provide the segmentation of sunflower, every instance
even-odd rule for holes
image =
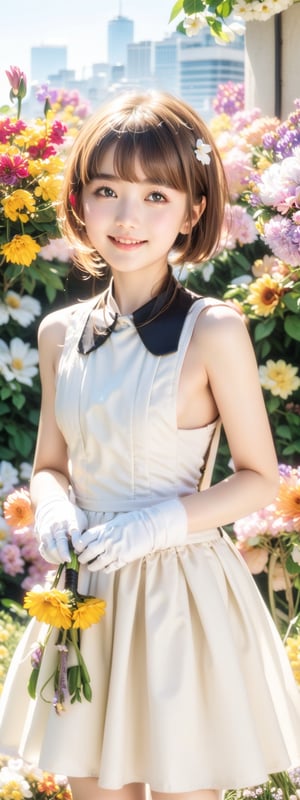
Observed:
[[[36,591],[30,591],[26,593],[24,601],[24,608],[26,608],[30,616],[36,617],[37,620],[59,628],[68,629],[72,627],[72,620],[71,595],[68,590],[63,590],[51,589],[53,590],[40,592]]]
[[[34,519],[33,509],[32,511],[30,496],[28,491],[22,488],[9,494],[3,504],[3,511],[5,520],[7,521],[9,525],[15,528],[21,528],[26,527],[32,524]]]
[[[72,627],[75,628],[85,629],[98,622],[105,613],[106,603],[101,599],[89,597],[83,602],[77,602],[77,608],[73,611],[72,618],[73,622]]]
[[[247,302],[252,308],[255,314],[258,316],[266,317],[273,314],[280,301],[282,290],[279,283],[266,273],[254,282],[250,284],[249,289],[250,290],[247,298]]]

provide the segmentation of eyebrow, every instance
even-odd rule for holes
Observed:
[[[165,181],[163,181],[154,177],[146,177],[143,179],[136,182],[143,184],[152,184],[172,188],[171,184]],[[90,180],[101,180],[118,181],[122,181],[123,179],[117,175],[108,173],[100,173],[96,175]]]

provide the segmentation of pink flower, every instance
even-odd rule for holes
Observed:
[[[19,155],[12,155],[0,154],[0,180],[3,184],[8,185],[14,185],[24,178],[28,177],[29,174],[27,161]]]
[[[245,561],[252,574],[258,574],[262,572],[265,568],[267,566],[269,554],[267,549],[258,547],[243,547],[242,543],[238,543],[237,546]]]
[[[56,151],[53,145],[48,142],[46,138],[41,138],[36,145],[29,146],[28,151],[31,158],[36,159],[46,159],[53,155],[55,155]]]
[[[22,99],[25,97],[27,88],[27,83],[25,74],[19,67],[15,66],[11,66],[10,69],[5,71],[11,86],[11,92],[13,96]]]
[[[252,244],[256,240],[258,235],[256,227],[252,217],[247,211],[246,209],[238,205],[234,205],[230,207],[226,205],[224,224],[220,244],[220,250],[226,249],[229,250],[233,249],[238,245]]]
[[[6,544],[0,551],[0,561],[2,564],[6,573],[11,576],[14,576],[19,573],[22,573],[24,569],[25,563],[21,556],[20,548],[14,544]]]
[[[52,125],[52,128],[50,133],[50,137],[49,137],[51,142],[57,145],[59,145],[63,143],[65,134],[67,131],[67,126],[62,123],[61,121],[57,120],[55,120]]]

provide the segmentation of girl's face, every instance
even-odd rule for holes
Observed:
[[[136,168],[137,182],[131,182],[121,179],[116,175],[113,164],[114,145],[107,152],[101,163],[101,173],[88,184],[83,187],[82,201],[86,233],[92,246],[113,270],[125,272],[138,270],[152,266],[165,271],[169,253],[179,232],[187,234],[189,227],[187,217],[185,193],[164,185],[159,185],[144,175],[137,157]],[[194,206],[195,223],[200,215],[199,206]]]

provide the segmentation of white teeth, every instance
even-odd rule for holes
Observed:
[[[122,244],[138,244],[141,242],[138,240],[132,240],[126,239],[116,238],[116,241]]]

